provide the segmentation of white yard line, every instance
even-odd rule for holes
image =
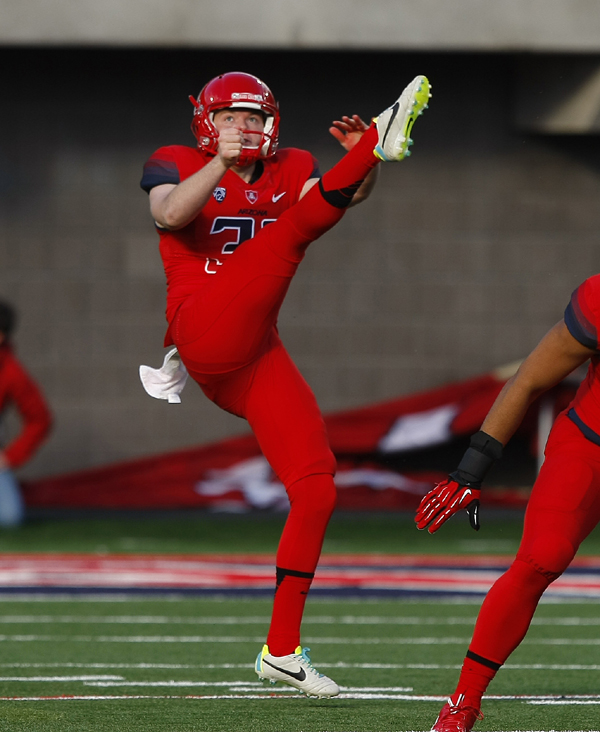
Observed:
[[[184,617],[178,616],[122,616],[32,615],[0,615],[0,624],[110,624],[205,625],[269,625],[269,616]],[[438,617],[432,616],[412,617],[362,616],[326,616],[306,617],[303,621],[303,625],[406,625],[410,626],[429,625],[464,625],[471,626],[475,624],[476,617]],[[600,617],[585,618],[571,616],[560,618],[534,618],[532,625],[545,626],[562,626],[575,627],[600,625]]]
[[[199,687],[207,688],[214,687],[236,688],[236,690],[256,692],[261,690],[265,693],[273,693],[273,687],[264,685],[260,682],[237,681],[229,682],[215,682],[179,680],[151,681],[138,681],[97,681],[83,682],[85,686],[104,687]],[[349,687],[339,686],[343,693],[407,693],[414,690],[410,687]],[[298,693],[296,689],[290,687],[286,688],[282,687],[277,689],[278,693],[285,692]]]
[[[116,683],[124,681],[124,677],[120,676],[106,675],[83,675],[79,676],[40,676],[0,677],[0,682],[69,682],[78,681],[88,683]]]
[[[77,635],[46,635],[29,634],[25,635],[0,635],[0,642],[50,642],[119,643],[212,643],[218,644],[225,643],[264,643],[264,636],[249,637],[245,636],[193,636],[159,635],[148,636],[142,635],[129,636]],[[420,638],[336,638],[313,638],[311,642],[325,644],[342,645],[387,645],[391,644],[408,645],[465,644],[470,640],[466,637],[458,638],[434,638],[430,637]]]
[[[230,663],[214,664],[124,663],[101,663],[57,662],[47,663],[25,662],[15,662],[11,663],[0,663],[0,668],[20,668],[24,669],[61,668],[96,669],[150,669],[173,670],[210,670],[233,669],[249,669],[254,667],[253,662],[234,664]],[[423,670],[453,670],[461,668],[461,664],[425,664],[419,663],[407,664],[385,663],[373,663],[319,662],[319,668],[340,669]],[[514,664],[508,663],[503,666],[503,671],[510,670],[539,670],[600,671],[600,664]]]
[[[600,699],[595,700],[532,700],[527,702],[528,704],[539,705],[596,705],[600,704]]]
[[[226,643],[263,643],[265,639],[261,636],[250,637],[242,636],[190,636],[162,635],[145,636],[139,635],[133,636],[51,635],[0,635],[0,642],[44,642],[121,643],[188,643],[192,644],[211,643],[217,644]],[[326,645],[461,645],[466,644],[471,640],[467,637],[418,637],[396,638],[357,638],[329,637],[323,638],[313,637],[305,642]],[[585,638],[573,639],[565,638],[543,639],[531,639],[525,638],[523,645],[560,645],[595,646],[600,645],[600,638]]]
[[[292,695],[268,690],[268,694],[235,694],[187,695],[73,695],[47,696],[6,696],[0,697],[0,701],[74,701],[78,700],[91,701],[150,699],[172,699],[205,701],[216,700],[233,700],[237,699],[248,700],[264,700],[275,701],[279,699],[294,699],[304,701],[304,696],[296,692]],[[573,696],[558,698],[531,696],[504,695],[485,697],[498,701],[518,701],[530,704],[544,705],[555,704],[567,705],[600,704],[600,696],[595,698],[577,697]],[[394,694],[369,693],[359,691],[349,693],[343,692],[335,699],[344,700],[374,700],[405,701],[410,702],[421,701],[442,702],[446,700],[446,696],[428,695]]]
[[[106,604],[111,603],[122,604],[128,602],[144,603],[158,602],[195,602],[219,604],[232,602],[243,603],[270,602],[270,598],[266,596],[252,596],[230,593],[224,594],[190,595],[176,590],[157,593],[135,593],[124,589],[102,592],[90,588],[86,591],[71,591],[63,589],[59,592],[0,592],[0,603],[52,603],[56,604],[65,603],[69,604],[94,602]],[[311,605],[331,605],[342,600],[346,606],[361,606],[377,605],[381,602],[399,602],[405,605],[433,606],[437,608],[441,604],[457,607],[461,606],[479,608],[482,602],[483,596],[445,595],[437,597],[425,596],[392,596],[388,598],[379,596],[341,597],[313,594],[311,598]],[[540,601],[540,605],[598,605],[598,598],[581,597],[543,596]]]

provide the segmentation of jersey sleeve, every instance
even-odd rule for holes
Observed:
[[[310,174],[307,179],[322,178],[318,161],[312,154],[310,155],[312,163],[312,170]]]
[[[302,183],[303,184],[310,179],[321,178],[321,174],[318,160],[309,151],[296,149],[292,149],[292,151],[295,155],[293,159],[298,172],[298,176]]]
[[[22,427],[20,431],[10,443],[3,450],[5,457],[12,468],[18,468],[31,457],[48,435],[52,425],[52,416],[44,396],[34,380],[25,370],[16,359],[12,359],[5,376],[8,382],[7,395],[19,413],[22,421]]]
[[[156,151],[148,160],[144,165],[142,178],[140,184],[141,188],[147,192],[156,186],[164,184],[172,184],[177,185],[181,181],[179,169],[176,160],[174,150],[168,147],[164,147]]]
[[[565,324],[573,337],[584,346],[594,350],[598,350],[598,326],[600,319],[600,275],[597,275],[583,282],[572,294],[571,299],[565,310],[564,317]]]
[[[281,161],[281,167],[283,179],[282,184],[289,187],[288,190],[293,190],[294,194],[290,202],[296,202],[299,198],[301,192],[305,184],[308,180],[321,177],[318,160],[308,151],[296,148],[285,148],[277,154]]]

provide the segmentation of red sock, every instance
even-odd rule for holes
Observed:
[[[464,695],[464,704],[479,709],[481,705],[481,699],[489,684],[496,674],[501,665],[490,662],[488,666],[487,659],[474,660],[470,651],[464,660],[458,684],[455,693],[452,697],[452,700],[455,704],[459,695]]]
[[[542,575],[526,562],[516,559],[507,572],[496,581],[486,596],[479,613],[471,643],[462,670],[453,701],[457,694],[465,694],[465,703],[478,708],[483,694],[499,669],[525,636],[540,598],[550,582],[549,577]]]
[[[299,577],[286,575],[281,582],[276,590],[270,629],[267,638],[267,643],[270,653],[276,656],[281,656],[293,653],[300,644],[300,627],[305,604],[313,577]]]
[[[332,168],[323,175],[321,180],[323,188],[327,191],[344,189],[365,178],[371,169],[378,165],[380,161],[372,152],[378,142],[378,135],[376,127],[372,124],[352,150],[348,153]]]

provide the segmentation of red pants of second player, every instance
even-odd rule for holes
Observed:
[[[517,556],[508,571],[495,582],[483,602],[456,692],[464,694],[475,707],[496,672],[521,642],[526,634],[540,599],[547,587],[564,572],[574,557],[581,543],[600,521],[600,447],[585,438],[576,425],[563,413],[556,419],[546,447],[546,458],[535,484],[527,507],[523,536]]]

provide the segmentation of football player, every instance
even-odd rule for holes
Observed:
[[[483,602],[455,692],[441,711],[432,729],[438,732],[469,732],[477,719],[481,719],[481,698],[494,676],[525,636],[538,603],[545,589],[567,569],[582,542],[600,521],[600,369],[598,333],[600,329],[600,274],[587,280],[574,291],[561,321],[550,330],[503,388],[455,472],[426,495],[420,504],[416,518],[418,528],[433,533],[459,510],[467,510],[472,527],[479,530],[479,502],[481,485],[485,475],[521,422],[529,406],[535,399],[591,358],[587,375],[569,406],[556,419],[545,449],[545,460],[533,488],[528,504],[520,548],[510,568],[494,584]]]
[[[269,88],[257,77],[241,72],[229,72],[213,79],[204,86],[197,99],[189,97],[195,109],[191,127],[197,142],[197,147],[171,146],[159,149],[145,164],[142,186],[150,195],[152,209],[163,206],[162,200],[192,172],[199,174],[193,177],[194,195],[188,198],[186,189],[179,188],[174,198],[170,197],[164,215],[170,215],[173,205],[182,205],[182,192],[187,214],[197,219],[192,237],[204,243],[204,253],[218,256],[205,258],[206,273],[214,272],[221,264],[220,256],[231,254],[238,246],[276,218],[307,193],[320,177],[318,162],[309,152],[293,148],[279,149],[279,106]],[[152,396],[179,404],[179,395],[187,380],[187,372],[175,347],[166,356],[161,369],[140,366],[140,375],[144,388]],[[357,114],[333,122],[330,132],[348,152],[368,127]],[[219,184],[224,173],[216,152],[220,143],[224,155],[231,154],[226,148],[231,131],[243,129],[242,152],[230,169],[237,176],[226,175],[227,186]],[[378,169],[373,168],[352,196],[348,207],[362,202],[369,196],[376,182]],[[157,228],[167,229],[169,224],[156,222]]]
[[[423,75],[415,78],[392,106],[367,128],[357,117],[346,117],[334,125],[335,134],[350,151],[322,178],[310,152],[293,149],[278,150],[279,110],[271,92],[259,78],[232,72],[208,83],[195,102],[193,128],[198,147],[171,146],[159,149],[146,163],[141,186],[149,192],[151,213],[156,224],[168,284],[166,346],[175,345],[184,366],[209,399],[228,412],[247,419],[266,458],[287,491],[291,507],[277,551],[275,600],[266,643],[256,658],[256,671],[260,678],[287,683],[312,696],[329,697],[339,694],[338,684],[315,670],[300,643],[300,624],[326,530],[337,497],[333,477],[336,466],[316,399],[284,348],[277,331],[277,317],[288,288],[308,245],[340,221],[347,207],[368,193],[380,161],[400,161],[409,154],[411,127],[430,99],[429,83]]]

